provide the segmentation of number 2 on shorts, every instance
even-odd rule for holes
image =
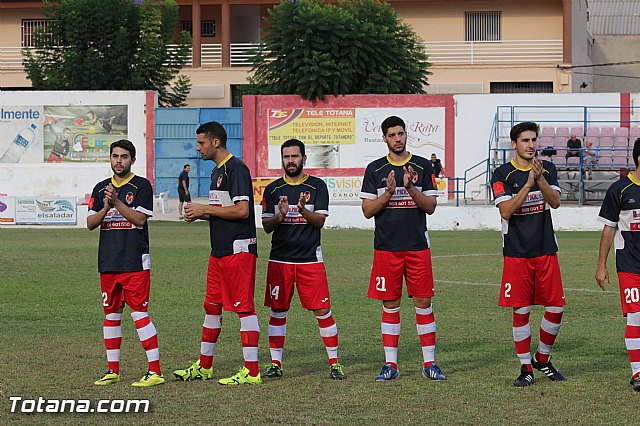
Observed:
[[[511,284],[512,283],[505,283],[505,287],[504,296],[506,298],[510,298]]]

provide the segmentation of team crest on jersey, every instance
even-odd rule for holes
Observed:
[[[309,202],[311,197],[311,193],[308,191],[304,192],[303,194],[305,201],[305,202]]]
[[[127,193],[125,199],[127,204],[130,205],[133,203],[134,199],[134,194],[132,192],[128,192],[130,193]]]
[[[414,185],[417,183],[418,179],[418,173],[416,171],[412,171],[411,176],[411,180]],[[435,182],[434,185],[435,187]]]
[[[217,180],[216,187],[219,188],[222,182],[223,178],[223,177],[224,176],[220,175]]]

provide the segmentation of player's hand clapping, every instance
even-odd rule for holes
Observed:
[[[535,180],[539,180],[542,176],[544,171],[542,161],[537,158],[534,158],[533,161],[532,166],[532,170],[534,173],[534,178]]]
[[[110,207],[108,208],[114,207],[118,198],[117,197],[118,195],[114,187],[110,182],[106,187],[104,193],[104,204],[105,208]]]
[[[386,187],[386,191],[392,196],[395,194],[396,188],[395,172],[392,169],[389,174],[387,178]]]
[[[409,189],[412,185],[413,187],[413,183],[412,179],[414,171],[411,165],[407,167],[405,165],[403,168],[404,173],[403,176],[403,184],[406,189]]]
[[[287,215],[289,208],[288,198],[286,195],[281,197],[278,203],[278,206],[279,212],[283,219]]]

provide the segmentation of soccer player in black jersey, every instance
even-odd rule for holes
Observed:
[[[271,308],[269,327],[269,340],[272,362],[261,377],[276,378],[282,376],[282,356],[286,332],[286,322],[294,290],[297,288],[303,308],[313,311],[316,317],[329,359],[330,375],[333,379],[341,380],[345,378],[342,365],[338,363],[338,330],[332,314],[327,277],[320,244],[320,232],[329,213],[329,195],[325,181],[304,173],[305,145],[297,139],[290,139],[281,144],[281,156],[285,175],[266,186],[262,204],[262,222],[265,232],[273,233],[271,251],[268,266],[265,305]]]
[[[609,252],[615,238],[616,266],[619,281],[620,295],[623,313],[627,319],[625,334],[625,343],[631,365],[632,373],[631,384],[634,390],[640,392],[640,261],[640,194],[640,172],[638,168],[640,153],[640,138],[635,141],[632,153],[636,169],[625,177],[612,184],[608,189],[599,214],[598,220],[604,224],[600,242],[598,264],[595,277],[600,287],[605,290],[605,282],[609,285],[609,276],[606,263]]]
[[[195,379],[205,380],[213,378],[213,360],[222,322],[222,310],[236,312],[240,319],[240,334],[245,366],[234,376],[218,380],[222,385],[261,384],[261,379],[258,364],[258,344],[260,331],[254,303],[257,246],[252,182],[249,170],[243,162],[231,154],[226,147],[227,135],[223,126],[216,122],[207,122],[197,129],[197,148],[203,160],[213,160],[217,165],[212,171],[208,205],[188,202],[184,210],[186,223],[199,219],[209,220],[211,251],[209,260],[204,308],[206,313],[202,331],[200,359],[188,368],[174,371],[176,378],[187,381]]]
[[[87,219],[87,226],[90,231],[100,227],[100,236],[98,258],[102,297],[102,304],[105,315],[103,326],[104,341],[107,354],[108,370],[102,378],[95,382],[96,385],[107,385],[119,382],[120,351],[122,335],[121,320],[125,302],[131,308],[131,315],[148,359],[148,371],[144,377],[132,385],[139,387],[154,386],[166,382],[160,371],[158,342],[156,329],[148,315],[150,280],[149,238],[147,220],[153,213],[153,191],[149,181],[132,173],[131,166],[136,160],[136,149],[129,140],[120,140],[110,144],[110,161],[114,176],[99,183],[94,187],[88,208]]]
[[[549,208],[558,208],[560,204],[560,190],[557,179],[557,172],[553,163],[535,158],[539,128],[536,123],[524,122],[513,126],[510,132],[510,139],[515,152],[515,158],[496,169],[491,180],[495,203],[499,210],[502,221],[504,263],[499,305],[513,308],[513,335],[516,352],[521,364],[521,373],[514,383],[517,388],[530,385],[534,383],[533,367],[542,372],[553,381],[562,381],[566,378],[555,369],[550,360],[550,352],[561,326],[565,302],[557,253],[558,249]],[[540,329],[540,339],[537,350],[532,359],[530,353],[531,335],[529,321],[530,305],[543,305],[545,310]]]
[[[388,148],[388,155],[372,162],[367,166],[360,195],[363,213],[367,219],[375,216],[374,257],[369,286],[368,297],[382,301],[383,307],[381,330],[386,362],[375,381],[395,380],[400,375],[397,358],[400,329],[400,307],[403,277],[406,282],[408,295],[413,298],[416,311],[416,324],[424,359],[422,375],[432,380],[445,380],[446,378],[434,361],[436,334],[436,325],[431,303],[434,292],[430,247],[426,222],[426,214],[434,214],[437,202],[437,192],[434,172],[429,160],[409,153],[406,148],[407,139],[406,126],[401,118],[392,115],[381,123],[383,138]]]

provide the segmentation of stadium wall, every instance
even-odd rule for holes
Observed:
[[[153,182],[153,115],[156,98],[154,92],[134,91],[9,91],[2,91],[0,98],[0,157],[7,150],[19,131],[32,123],[36,126],[35,140],[31,141],[27,150],[18,162],[0,162],[0,194],[11,196],[74,196],[83,201],[85,194],[90,193],[97,182],[112,175],[108,159],[108,142],[123,138],[131,140],[137,148],[137,159],[132,169],[136,174],[147,177]],[[48,162],[49,151],[45,147],[45,134],[49,135],[51,126],[59,133],[65,127],[71,127],[76,146],[59,162]],[[112,124],[109,132],[90,123],[85,113],[93,110],[108,113],[115,109],[126,112]],[[112,117],[102,116],[107,123]]]

